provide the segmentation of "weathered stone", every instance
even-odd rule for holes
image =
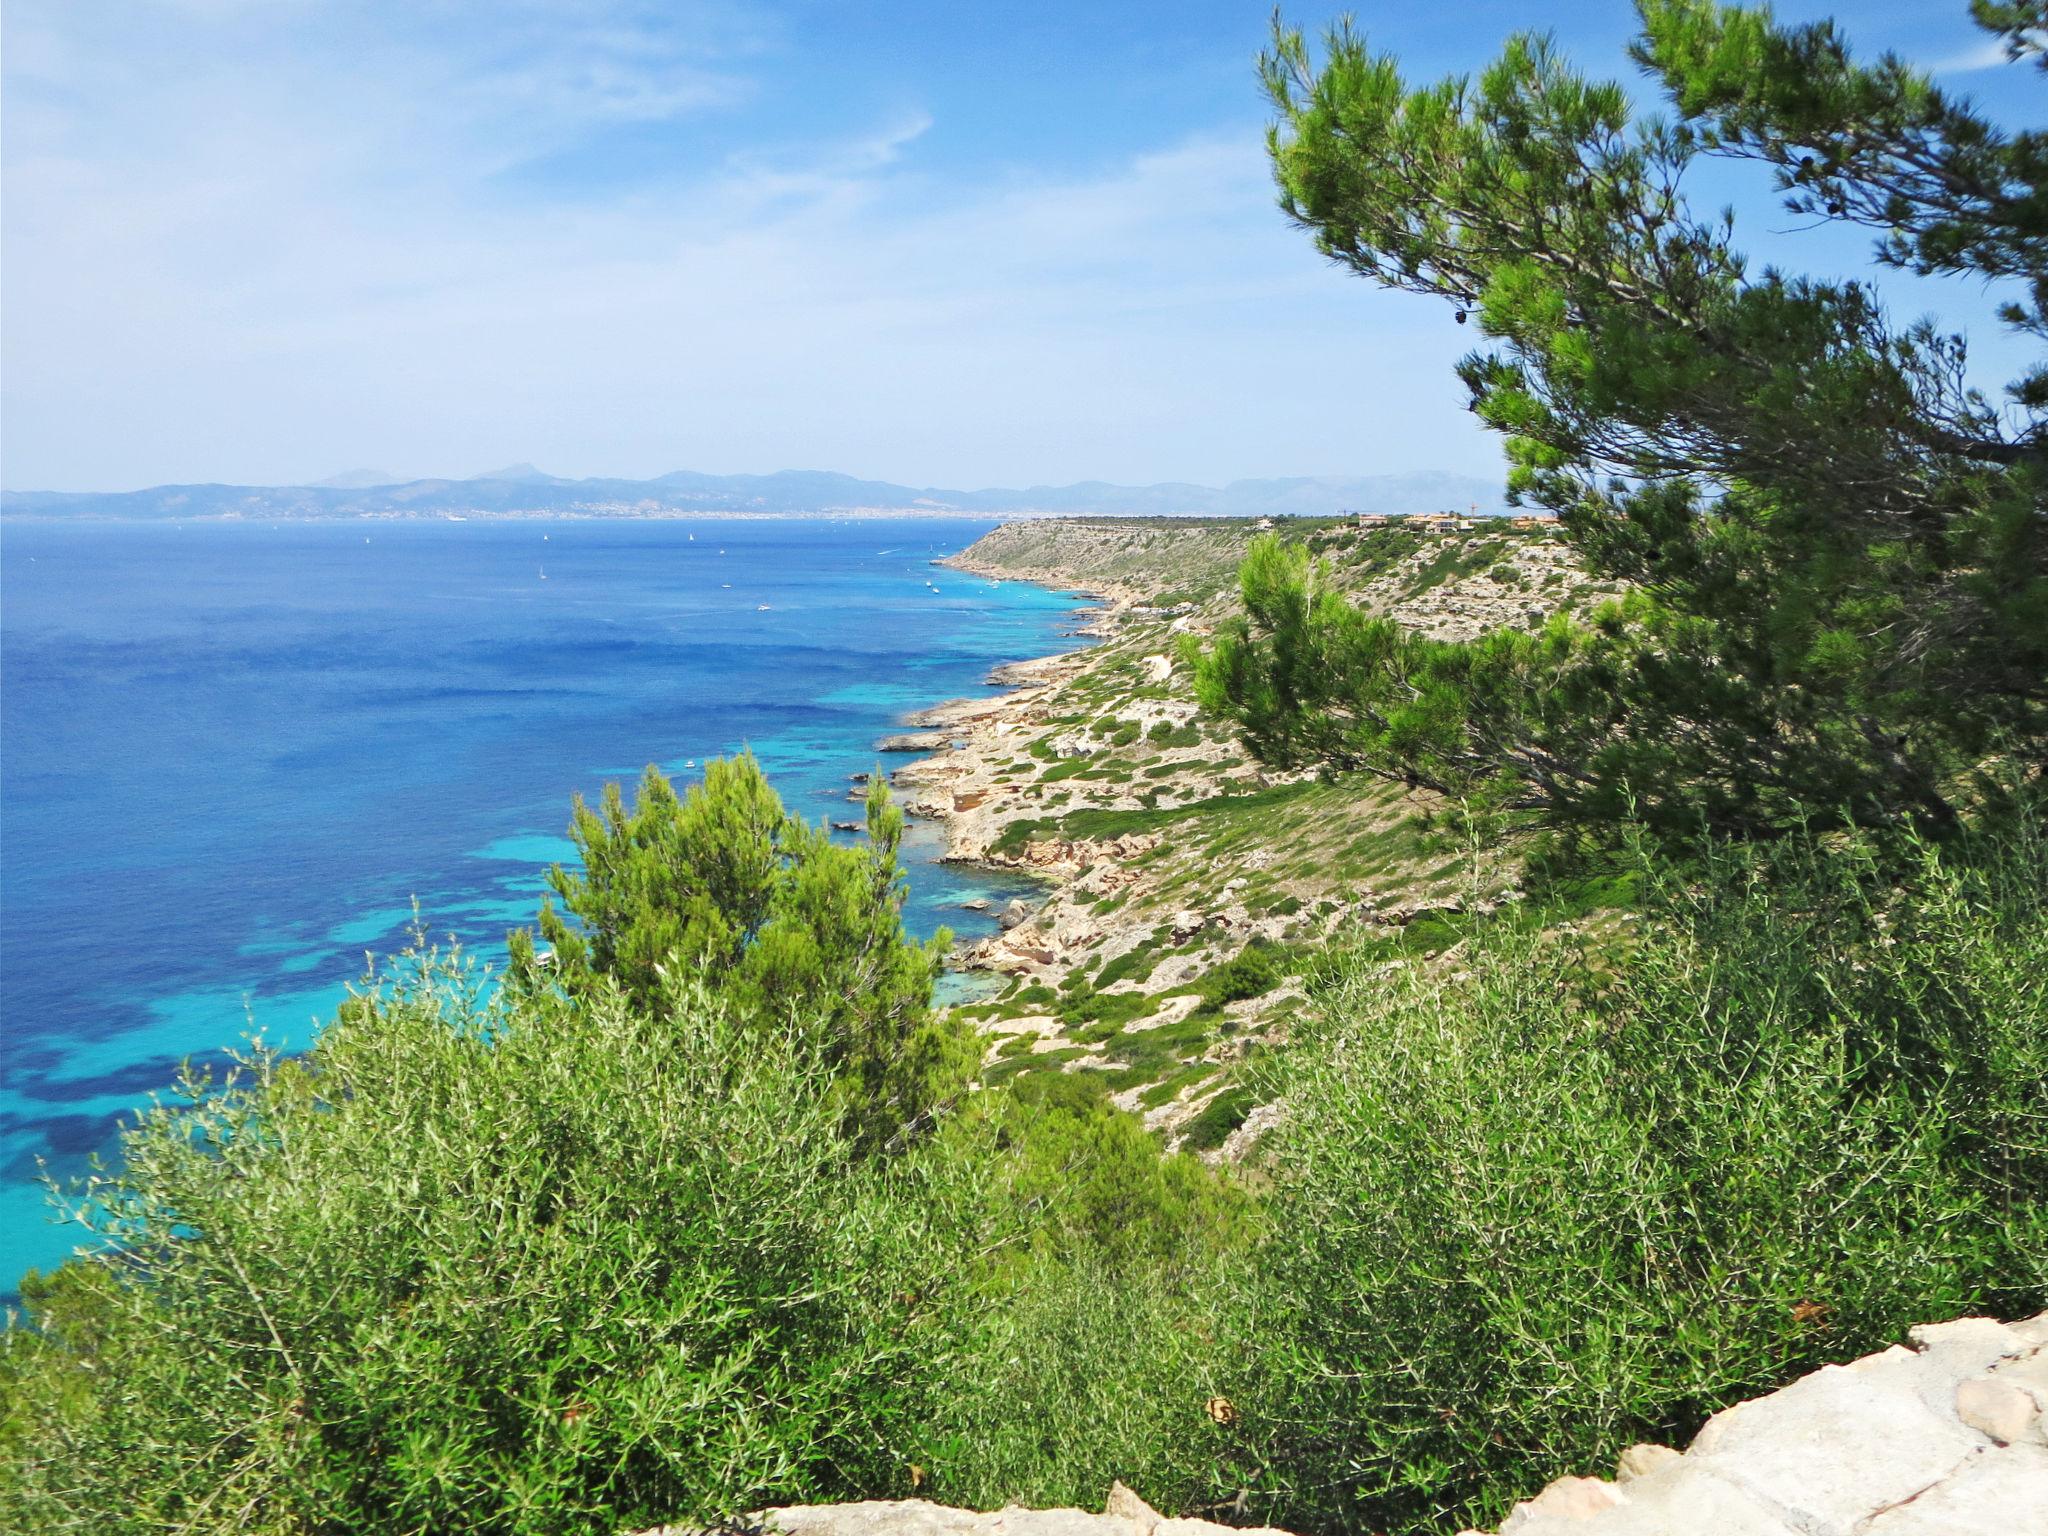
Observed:
[[[1641,1443],[1627,1449],[1618,1457],[1616,1477],[1617,1482],[1626,1484],[1645,1476],[1664,1465],[1681,1459],[1681,1453],[1671,1447],[1652,1443]]]
[[[999,917],[1000,926],[1006,931],[1014,929],[1029,920],[1033,910],[1021,900],[1013,900],[1004,907]]]
[[[1909,1331],[1919,1352],[1917,1362],[1907,1373],[1932,1411],[1946,1419],[1955,1413],[1955,1389],[1967,1378],[1978,1376],[2031,1352],[2032,1346],[2010,1329],[1990,1318],[1963,1318],[1947,1324],[1922,1326]]]
[[[1128,1523],[1074,1509],[1028,1510],[1010,1507],[990,1514],[976,1514],[915,1499],[782,1508],[764,1512],[768,1527],[787,1536],[1133,1536]]]
[[[2039,1410],[2032,1396],[2018,1385],[1992,1376],[1969,1379],[1959,1384],[1955,1392],[1956,1411],[1963,1424],[1979,1431],[2001,1446],[2010,1445],[2022,1439],[2039,1418]]]
[[[869,1501],[826,1506],[801,1506],[771,1509],[760,1516],[770,1530],[789,1536],[967,1536],[976,1529],[975,1520],[989,1518],[919,1500]],[[667,1536],[671,1530],[680,1533],[689,1528],[682,1526],[644,1534],[648,1536]]]
[[[2018,1446],[1979,1455],[1949,1478],[1908,1502],[1882,1510],[1857,1530],[1857,1536],[2038,1536],[2048,1529],[2048,1448]]]
[[[1709,1420],[1685,1456],[1768,1507],[1799,1512],[1798,1525],[1811,1536],[1843,1536],[1872,1511],[1913,1498],[1951,1473],[1984,1443],[1948,1412],[1940,1415],[1929,1407],[1912,1376],[1924,1363],[1911,1357],[1865,1373],[1829,1366],[1776,1393],[1735,1406]]]
[[[1559,1522],[1532,1530],[1531,1536],[1668,1536],[1806,1536],[1802,1527],[1789,1523],[1782,1515],[1680,1456],[1631,1481],[1625,1490],[1627,1503],[1566,1523]]]
[[[1286,1532],[1270,1527],[1233,1528],[1205,1520],[1182,1518],[1167,1518],[1160,1520],[1153,1529],[1152,1536],[1289,1536]]]
[[[2004,1363],[1995,1368],[1994,1375],[1999,1380],[2029,1393],[2044,1417],[2048,1419],[2048,1348],[2029,1357]]]
[[[1581,1521],[1599,1512],[1625,1504],[1628,1498],[1615,1485],[1596,1478],[1567,1476],[1554,1480],[1533,1499],[1517,1505],[1500,1528],[1500,1536],[1534,1536],[1560,1523]]]
[[[1140,1528],[1140,1536],[1149,1536],[1161,1519],[1160,1514],[1120,1480],[1112,1482],[1105,1505],[1105,1515],[1132,1522]]]

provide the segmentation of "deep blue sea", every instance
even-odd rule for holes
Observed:
[[[415,901],[431,931],[500,957],[504,930],[532,919],[548,863],[574,857],[564,832],[572,799],[656,763],[684,780],[706,759],[751,745],[788,804],[813,818],[854,819],[848,775],[874,765],[873,744],[905,711],[977,692],[992,662],[1060,650],[1074,598],[930,567],[991,524],[928,520],[255,524],[0,524],[0,1177],[0,1292],[64,1257],[87,1233],[50,1222],[37,1168],[66,1179],[114,1149],[117,1123],[174,1079],[181,1058],[211,1059],[250,1032],[301,1047],[363,969],[365,952],[402,948]],[[989,921],[959,903],[1015,887],[937,862],[939,829],[911,823],[909,926],[978,934]]]

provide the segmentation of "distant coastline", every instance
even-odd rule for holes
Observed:
[[[1328,516],[1342,511],[1414,512],[1505,510],[1499,481],[1442,472],[1240,480],[1220,487],[1174,482],[1132,487],[1099,482],[974,490],[911,486],[819,471],[785,471],[764,475],[712,475],[683,470],[647,480],[555,477],[521,466],[519,470],[470,479],[430,478],[378,485],[332,484],[285,486],[174,484],[121,492],[0,491],[0,516],[35,520],[234,521],[548,519],[633,520],[692,518],[1029,518],[1063,516],[1212,517]]]

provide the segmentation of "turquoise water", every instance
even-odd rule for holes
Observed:
[[[0,524],[0,1289],[63,1258],[83,1232],[51,1222],[37,1171],[69,1179],[112,1150],[120,1119],[173,1081],[182,1058],[207,1063],[248,1034],[302,1046],[372,953],[401,948],[413,917],[496,958],[506,928],[531,920],[547,864],[574,854],[563,834],[571,798],[656,764],[686,780],[705,759],[751,745],[787,802],[810,818],[856,819],[848,775],[873,766],[872,743],[910,709],[979,692],[993,662],[1061,649],[1074,599],[1015,583],[990,583],[929,564],[985,532],[987,522],[754,520],[727,522]],[[906,841],[912,930],[985,931],[990,919],[959,904],[1016,890],[1015,883],[939,863],[940,829],[914,821]]]

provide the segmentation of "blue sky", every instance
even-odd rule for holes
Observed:
[[[1466,415],[1450,363],[1473,338],[1430,301],[1381,293],[1324,265],[1273,208],[1253,61],[1267,34],[1267,1],[1081,4],[532,0],[9,0],[4,15],[4,204],[0,204],[0,473],[11,488],[116,489],[170,481],[298,482],[357,467],[457,476],[524,459],[566,475],[820,468],[950,486],[1449,470],[1497,475],[1500,455]],[[1366,32],[1421,77],[1480,67],[1515,27],[1550,26],[1585,65],[1625,74],[1626,3],[1390,3],[1356,8]],[[1898,48],[2015,117],[2031,114],[2040,76],[1990,64],[1959,0],[1876,0],[1779,12],[1840,17],[1861,49]],[[1823,272],[1855,269],[1860,237],[1770,235],[1789,221],[1730,181],[1745,247]],[[1974,288],[1900,285],[1894,297],[1965,321],[1991,374],[2018,359]],[[1289,4],[1289,20],[1317,26],[1336,11]]]

